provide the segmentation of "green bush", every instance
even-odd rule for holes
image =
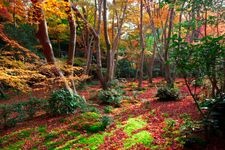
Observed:
[[[26,111],[29,117],[29,118],[33,118],[35,116],[36,112],[42,110],[46,110],[47,105],[48,105],[46,100],[44,100],[36,98],[30,98],[30,99],[26,104]]]
[[[179,90],[177,88],[171,87],[166,86],[166,87],[159,88],[157,92],[156,97],[158,97],[158,100],[163,101],[178,100],[179,98]]]
[[[86,113],[82,113],[79,117],[78,119],[80,123],[79,124],[80,128],[87,131],[87,132],[91,132],[94,133],[102,130],[101,122],[100,122],[102,117],[101,114],[94,112],[84,112]]]
[[[203,121],[204,125],[206,126],[209,133],[210,134],[214,134],[225,135],[225,95],[224,93],[220,93],[215,99],[208,99],[200,104],[200,107],[203,109],[207,110],[206,113],[206,117]]]
[[[100,113],[100,110],[97,108],[93,106],[87,105],[86,104],[84,108],[83,106],[81,112],[91,112]]]
[[[48,100],[49,104],[49,112],[51,115],[55,115],[68,114],[73,113],[78,107],[82,107],[82,106],[85,102],[85,101],[81,96],[77,95],[71,95],[69,91],[64,89],[62,89],[57,91],[56,91],[52,93],[50,99]]]
[[[13,118],[11,118],[11,115],[13,111],[14,113],[13,106],[11,105],[1,104],[0,107],[0,121],[2,126],[6,128],[7,127],[11,127],[15,126],[16,122],[17,121]]]
[[[113,121],[113,119],[111,117],[107,116],[102,116],[101,114],[93,112],[87,112],[82,114],[81,114],[79,118],[81,119],[79,119],[80,121],[80,125],[81,129],[86,130],[88,132],[94,133],[105,130],[106,127],[110,125]]]
[[[98,96],[99,98],[103,103],[110,104],[117,106],[119,106],[121,102],[122,98],[123,91],[120,89],[106,89],[108,90],[103,90],[99,91]]]
[[[119,78],[134,78],[136,74],[136,69],[134,69],[133,65],[132,67],[132,62],[129,61],[125,59],[122,59],[118,61],[116,71],[116,76]]]
[[[113,108],[112,106],[105,106],[104,109],[104,113],[111,113]]]
[[[76,57],[74,60],[74,65],[76,66],[80,66],[81,67],[86,65],[86,59],[81,57]]]
[[[104,129],[108,126],[113,122],[113,119],[111,117],[107,116],[103,116],[101,121],[102,123],[102,128]]]
[[[20,122],[25,120],[29,118],[33,118],[38,111],[43,110],[41,111],[46,111],[47,101],[35,98],[31,98],[29,101],[16,103],[11,105],[7,104],[0,105],[0,125],[2,125],[4,127],[11,127],[15,126],[17,122]]]

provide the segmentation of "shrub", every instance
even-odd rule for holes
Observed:
[[[207,114],[205,120],[204,118],[204,122],[209,132],[209,133],[216,134],[225,134],[225,94],[223,93],[222,93],[214,99],[208,99],[200,104],[201,108],[208,110],[206,113]]]
[[[83,106],[81,112],[91,112],[100,113],[99,109],[93,106],[87,105],[86,104],[84,108]]]
[[[111,117],[107,116],[103,116],[102,119],[101,123],[102,121],[102,129],[104,129],[108,126],[113,122],[113,119]]]
[[[102,130],[101,122],[100,121],[102,117],[101,114],[94,112],[86,112],[82,114],[81,114],[79,118],[80,122],[80,124],[79,124],[81,128],[82,129],[87,130],[85,131],[95,133]]]
[[[119,89],[117,88],[121,89],[123,86],[123,85],[118,79],[114,79],[116,80],[113,80],[106,85],[111,88],[114,88]]]
[[[158,97],[158,100],[163,101],[178,100],[179,98],[179,90],[177,88],[171,87],[166,86],[166,87],[159,88],[157,92],[156,97]]]
[[[111,113],[113,108],[112,106],[105,106],[104,108],[104,112],[107,113]]]
[[[26,111],[29,117],[29,118],[33,118],[37,111],[44,110],[46,110],[47,105],[47,101],[45,100],[40,99],[36,98],[30,98],[30,99],[26,104]]]
[[[85,101],[81,96],[77,95],[71,95],[71,94],[68,90],[62,89],[57,91],[56,91],[52,93],[50,99],[48,100],[49,104],[49,112],[51,115],[55,115],[68,114],[73,113],[78,107],[82,107],[83,104],[84,106]]]
[[[0,125],[2,125],[4,127],[11,127],[15,126],[17,122],[20,122],[25,120],[29,118],[33,118],[38,111],[42,110],[46,111],[47,101],[35,98],[31,98],[29,101],[16,103],[17,104],[8,105],[10,104],[0,105]]]
[[[0,116],[1,116],[0,118],[1,122],[4,127],[11,127],[15,126],[16,122],[16,121],[15,119],[10,117],[13,111],[13,106],[11,105],[2,104],[4,105],[0,105]]]
[[[102,116],[101,114],[94,112],[84,112],[86,113],[82,113],[79,117],[80,118],[76,118],[79,120],[79,126],[75,126],[75,128],[79,127],[77,128],[85,130],[88,132],[96,133],[97,132],[105,130],[106,127],[111,124],[113,120],[112,119],[111,117],[107,116]]]
[[[81,67],[86,65],[86,59],[85,59],[81,57],[76,57],[76,59],[74,59],[74,65],[77,66],[81,66]]]
[[[122,93],[124,92],[120,89],[115,90],[117,89],[106,89],[108,90],[103,90],[99,91],[98,96],[99,98],[103,103],[110,104],[117,106],[119,106],[121,102],[122,98]]]
[[[136,74],[136,69],[134,69],[133,65],[132,67],[132,62],[129,61],[125,59],[121,59],[123,60],[119,60],[117,64],[116,75],[118,78],[134,78]]]

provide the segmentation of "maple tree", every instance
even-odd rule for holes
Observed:
[[[195,124],[191,121],[190,116],[200,121],[202,117],[212,124],[200,124],[210,130],[213,124],[211,119],[218,119],[223,128],[224,112],[216,116],[209,111],[218,109],[223,112],[224,96],[220,93],[225,92],[224,37],[224,6],[223,1],[211,0],[124,0],[26,0],[1,0],[0,5],[0,97],[13,93],[17,96],[0,102],[0,118],[6,124],[12,125],[15,120],[14,116],[23,116],[24,111],[37,118],[21,124],[20,129],[24,124],[29,128],[15,133],[17,127],[11,131],[4,131],[4,137],[0,139],[0,147],[13,149],[26,148],[50,149],[54,148],[69,149],[67,148],[103,149],[182,149],[195,128]],[[28,97],[33,94],[51,100],[50,107],[58,116],[54,118],[45,112],[32,112],[32,105],[38,107],[34,101],[27,101]],[[78,107],[77,100],[86,105],[74,113],[74,109]],[[68,90],[60,90],[52,96],[48,93],[63,87]],[[60,116],[57,111],[75,114]],[[208,110],[202,110],[203,103],[206,102]],[[156,70],[163,76],[155,75]],[[24,95],[20,95],[18,91],[22,91]],[[15,103],[16,99],[22,103]],[[86,100],[76,94],[82,95]],[[88,79],[88,83],[82,83]],[[67,101],[66,97],[70,99],[72,101]],[[178,90],[182,96],[179,97]],[[19,98],[25,96],[24,100]],[[25,139],[22,134],[27,135]],[[12,142],[17,141],[14,146]],[[164,100],[169,102],[160,102]]]

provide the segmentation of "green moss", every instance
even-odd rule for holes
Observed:
[[[125,149],[128,149],[133,146],[137,144],[142,144],[146,146],[146,147],[150,147],[150,146],[154,139],[149,132],[145,131],[142,131],[133,135],[129,138],[125,140],[124,145]]]
[[[77,137],[80,133],[69,131],[68,130],[66,134],[69,135],[67,136]]]
[[[64,141],[59,141],[53,142],[55,141],[50,141],[45,144],[48,150],[54,150],[57,146],[62,144],[63,142]]]
[[[101,122],[102,118],[101,114],[99,114],[95,112],[86,112],[82,114],[81,115],[78,119],[79,121],[79,126],[75,126],[75,130],[77,128],[79,129],[80,128],[87,131],[88,132],[96,133],[97,132],[103,130],[102,121]]]
[[[87,138],[82,138],[79,140],[79,144],[83,144],[88,146],[84,147],[91,150],[95,150],[98,149],[99,146],[104,142],[104,138],[106,134],[95,134]]]
[[[80,118],[83,120],[96,120],[100,118],[101,118],[101,114],[99,114],[95,112],[86,112],[82,114],[81,114]]]
[[[90,124],[87,124],[82,128],[89,132],[95,133],[103,130],[102,123],[101,122],[97,122],[97,123],[90,125],[92,124],[88,125]]]
[[[28,128],[29,129],[25,129],[14,132],[8,135],[6,135],[0,138],[0,145],[3,144],[1,145],[9,143],[11,143],[9,142],[16,138],[18,140],[20,140],[24,138],[28,138],[30,135],[32,131],[32,129]]]
[[[54,132],[51,132],[45,135],[44,137],[45,141],[50,141],[55,138],[57,138],[58,134],[59,133],[52,131]]]
[[[31,133],[31,130],[24,130],[19,133],[18,134],[18,138],[20,138],[20,139],[29,137]]]
[[[3,150],[17,150],[22,149],[22,145],[23,146],[25,142],[23,141],[19,141],[13,144],[11,144],[7,147],[3,148]]]
[[[38,128],[38,132],[43,133],[47,133],[46,128],[46,126],[39,126]]]
[[[55,148],[55,150],[62,150],[69,149],[76,143],[78,143],[78,140],[82,138],[82,135],[78,135],[77,137],[71,140],[68,140],[65,144],[58,146],[60,147]]]
[[[133,133],[132,132],[136,130],[144,127],[147,123],[148,122],[146,122],[140,118],[129,118],[127,122],[124,126],[124,132],[128,134],[129,136]]]

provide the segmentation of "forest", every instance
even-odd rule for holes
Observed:
[[[225,46],[225,1],[221,0],[0,0],[0,149],[5,150],[55,150],[73,149],[80,150],[215,150],[223,150],[225,146]]]

